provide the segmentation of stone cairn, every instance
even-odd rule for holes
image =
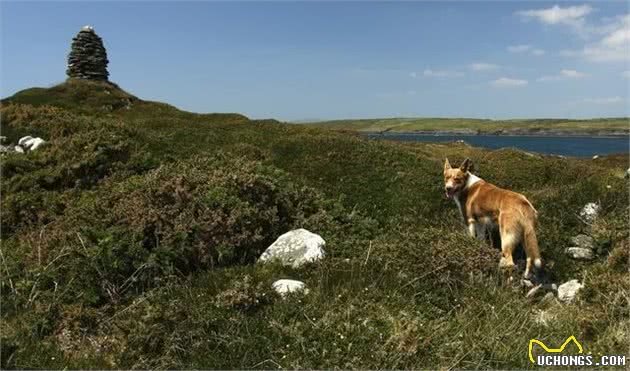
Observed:
[[[95,32],[92,26],[84,26],[73,40],[70,52],[68,58],[68,64],[66,72],[69,78],[85,79],[92,80],[107,81],[109,74],[107,70],[108,58],[102,40]]]

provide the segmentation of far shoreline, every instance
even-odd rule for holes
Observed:
[[[460,131],[454,130],[440,130],[434,131],[430,130],[416,131],[358,131],[346,129],[342,129],[339,131],[350,131],[364,135],[381,135],[385,136],[402,135],[442,136],[502,136],[525,137],[564,137],[571,138],[575,137],[590,138],[622,138],[627,137],[630,141],[630,132],[623,133],[621,132],[590,132],[568,131],[546,132],[527,132],[509,131],[511,132],[499,131],[472,131],[464,130]]]

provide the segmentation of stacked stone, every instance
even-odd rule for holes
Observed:
[[[68,64],[66,74],[71,78],[106,81],[108,80],[108,75],[107,66],[108,62],[106,51],[103,45],[102,39],[95,33],[93,27],[85,25],[73,40],[70,53],[68,57]]]

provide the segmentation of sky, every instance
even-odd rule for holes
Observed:
[[[347,2],[317,1],[253,2],[44,1],[0,1],[0,96],[6,97],[31,86],[49,87],[64,81],[67,55],[73,38],[83,25],[92,25],[108,51],[110,80],[142,99],[162,101],[192,112],[239,112],[253,118],[274,118],[282,120],[311,120],[390,117],[563,118],[617,117],[630,115],[630,3],[623,1],[577,2],[510,1],[464,2]]]

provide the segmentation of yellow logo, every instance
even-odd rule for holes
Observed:
[[[580,354],[583,353],[583,348],[582,346],[573,335],[568,338],[565,341],[559,348],[550,348],[545,345],[542,341],[535,339],[530,339],[529,343],[528,352],[530,361],[535,364],[536,363],[533,356],[532,351],[534,343],[540,345],[546,352],[551,353],[561,353],[572,340],[577,346]]]

